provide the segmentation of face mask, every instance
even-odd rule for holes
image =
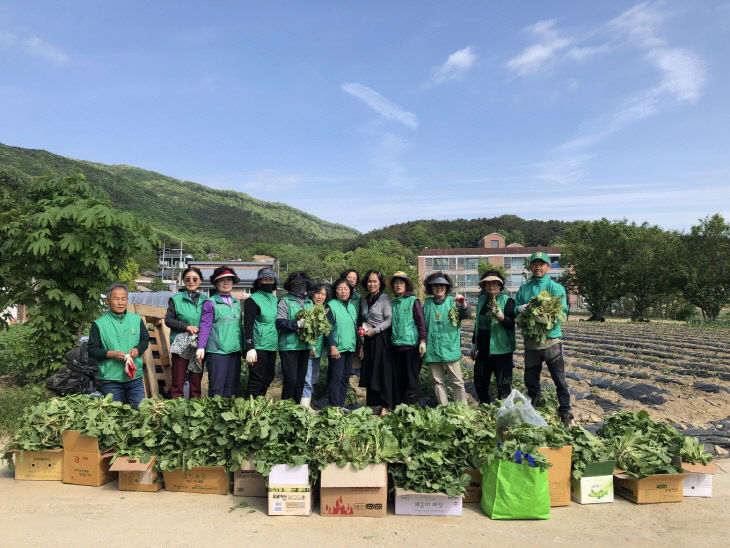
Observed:
[[[306,287],[307,287],[305,283],[294,283],[296,284],[292,284],[292,289],[293,293],[300,295],[304,295],[306,291]]]
[[[276,283],[262,283],[261,285],[260,283],[260,288],[265,292],[269,292],[274,291],[276,287]]]

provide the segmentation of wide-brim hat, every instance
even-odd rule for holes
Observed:
[[[452,284],[445,277],[441,276],[438,276],[428,281],[428,285],[440,285],[451,286]]]
[[[270,267],[260,268],[257,274],[256,281],[260,280],[264,278],[271,278],[275,279],[276,284],[278,285],[280,281],[275,271]]]
[[[394,291],[392,284],[395,279],[401,279],[405,282],[406,286],[406,291],[413,292],[414,286],[412,281],[405,272],[401,271],[396,271],[393,275],[386,277],[386,286],[393,291]]]
[[[545,252],[541,251],[537,251],[532,254],[529,260],[529,264],[531,264],[536,260],[540,260],[544,262],[549,265],[551,262],[549,257]]]
[[[492,281],[496,281],[500,283],[503,288],[504,286],[504,282],[500,277],[493,275],[488,275],[479,281],[479,286],[483,287],[486,283],[487,282]]]

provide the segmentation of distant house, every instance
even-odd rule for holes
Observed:
[[[476,248],[424,249],[419,253],[417,261],[419,281],[422,285],[426,276],[435,271],[442,271],[449,274],[456,286],[456,290],[465,295],[470,302],[475,303],[480,293],[478,266],[481,259],[497,266],[503,266],[506,271],[505,290],[510,296],[514,296],[519,288],[529,278],[528,263],[529,258],[535,251],[542,251],[550,256],[551,268],[548,275],[556,280],[566,272],[559,264],[562,248],[549,246],[541,247],[525,247],[517,243],[506,244],[505,236],[499,233],[491,233],[482,238]],[[578,303],[578,295],[569,295],[572,310]]]
[[[229,266],[233,268],[240,279],[240,283],[235,284],[231,293],[235,297],[241,300],[248,298],[252,291],[253,283],[256,278],[258,270],[265,267],[273,268],[275,261],[250,262],[232,262],[210,261],[190,261],[189,266],[199,268],[203,275],[203,281],[199,289],[208,296],[213,292],[214,285],[210,283],[209,279],[215,269],[220,266]]]

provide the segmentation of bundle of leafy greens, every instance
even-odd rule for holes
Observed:
[[[571,457],[572,463],[572,478],[577,479],[582,478],[588,464],[599,462],[613,461],[613,455],[604,439],[593,435],[580,426],[574,426],[568,430],[573,448]]]
[[[557,297],[553,298],[547,291],[543,291],[528,301],[529,307],[518,314],[515,321],[522,331],[524,337],[538,342],[543,344],[547,339],[547,333],[558,323],[566,319],[563,309],[564,297]]]
[[[449,309],[448,316],[449,320],[453,327],[458,327],[461,325],[461,320],[457,306],[453,306]]]
[[[303,309],[297,312],[295,316],[296,320],[304,319],[304,323],[297,331],[298,337],[305,342],[312,345],[316,344],[320,336],[329,334],[332,328],[332,326],[326,317],[325,309],[323,305],[319,304],[308,310]]]
[[[534,465],[542,470],[546,470],[551,466],[545,454],[541,453],[534,447],[530,445],[524,444],[517,440],[513,439],[501,442],[495,447],[482,452],[478,459],[479,468],[484,470],[498,460],[510,462],[518,462],[517,456],[521,454],[520,464],[528,466]],[[528,454],[533,459],[531,464]]]
[[[495,320],[499,321],[499,315],[504,313],[501,308],[496,299],[496,296],[492,295],[491,301],[489,304],[490,309],[490,313]]]
[[[449,405],[423,409],[418,406],[401,405],[381,419],[399,442],[398,454],[389,468],[397,487],[425,493],[444,492],[453,497],[463,493],[471,477],[464,471],[476,468],[476,456],[480,447],[496,445],[494,431],[480,428],[478,423],[479,417],[476,412],[463,403],[450,403]]]
[[[152,456],[157,454],[161,443],[163,417],[168,414],[173,407],[173,404],[165,405],[167,400],[157,399],[143,399],[139,406],[139,412],[135,414],[124,427],[124,433],[118,444],[114,460],[119,456],[126,456],[144,463],[148,462]]]
[[[328,406],[315,418],[312,426],[310,442],[312,450],[312,464],[322,470],[330,463],[336,463],[339,467],[351,463],[357,469],[361,469],[372,463],[388,462],[394,460],[398,455],[398,441],[389,427],[377,417],[374,416],[369,408],[364,407],[344,415],[340,409]]]

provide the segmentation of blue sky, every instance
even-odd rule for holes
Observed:
[[[295,206],[325,219],[366,230],[418,218],[455,219],[513,214],[534,219],[626,218],[686,230],[700,218],[718,211],[730,220],[730,83],[728,75],[730,12],[729,2],[548,2],[428,1],[106,2],[0,2],[0,142],[97,162],[133,165],[183,179]]]

